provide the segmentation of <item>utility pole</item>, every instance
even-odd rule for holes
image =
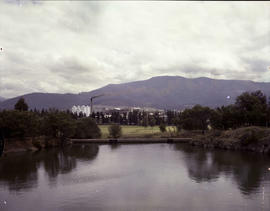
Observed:
[[[93,112],[93,99],[103,96],[105,95],[103,94],[99,95],[97,95],[90,98],[90,110],[91,108],[90,114],[94,113]]]

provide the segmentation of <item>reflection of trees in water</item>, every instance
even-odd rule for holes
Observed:
[[[49,151],[48,151],[42,160],[44,164],[44,168],[46,171],[50,179],[52,179],[56,177],[60,174],[68,173],[73,170],[76,166],[76,158],[70,156],[64,153],[63,150],[51,150]]]
[[[87,144],[83,145],[74,145],[67,148],[65,148],[64,153],[70,155],[68,156],[74,157],[80,160],[84,161],[88,161],[93,160],[97,157],[99,150],[99,146],[95,144]]]
[[[175,145],[175,149],[181,151],[185,153],[185,160],[190,178],[198,182],[208,181],[212,181],[218,178],[220,174],[233,175],[234,181],[237,183],[238,187],[243,194],[250,194],[257,190],[260,186],[262,180],[265,179],[269,180],[269,178],[263,178],[264,174],[266,173],[267,169],[270,164],[270,158],[264,155],[246,152],[234,152],[219,150],[207,150],[194,147],[186,145]]]
[[[202,149],[198,150],[197,148],[187,145],[181,145],[177,144],[176,146],[175,144],[175,149],[185,152],[185,156],[184,158],[186,162],[189,176],[190,178],[198,183],[206,181],[210,182],[211,181],[215,181],[219,176],[219,170],[213,167],[212,159],[211,154]]]
[[[9,157],[1,158],[0,163],[0,182],[3,182],[7,184],[10,190],[14,190],[18,191],[22,189],[26,189],[34,187],[37,185],[37,171],[39,167],[39,163],[35,161],[34,156],[35,158],[35,156],[31,154],[26,154],[28,155],[20,156],[13,156]]]
[[[47,151],[43,151],[36,153],[27,153],[20,155],[1,158],[0,167],[0,183],[2,182],[8,186],[10,190],[18,191],[22,189],[34,188],[37,184],[38,175],[37,174],[40,164],[44,163],[44,168],[50,179],[56,178],[59,174],[63,174],[71,172],[75,168],[77,164],[77,160],[87,161],[94,160],[98,153],[99,149],[98,145],[78,145],[74,146],[70,146],[63,149],[51,149]]]
[[[121,147],[121,144],[115,143],[111,144],[110,143],[110,148],[113,150],[115,150]]]
[[[231,169],[239,188],[243,194],[249,194],[259,189],[263,179],[268,179],[263,177],[266,172],[268,164],[270,163],[268,158],[259,154],[255,154],[249,153],[245,154],[241,153],[240,154],[234,153],[232,154],[235,154],[232,158],[227,161],[226,161],[224,156],[223,160],[231,165]]]

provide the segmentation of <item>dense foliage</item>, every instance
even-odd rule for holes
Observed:
[[[270,107],[267,103],[267,99],[265,95],[260,91],[250,92],[245,92],[236,98],[235,104],[226,106],[219,107],[215,109],[211,109],[207,107],[203,107],[198,105],[190,109],[187,109],[182,112],[177,119],[176,126],[177,124],[178,129],[186,129],[190,130],[197,129],[205,130],[209,126],[215,129],[223,129],[236,128],[248,126],[268,126],[270,119]]]
[[[35,137],[44,135],[49,137],[60,138],[97,138],[101,136],[101,132],[96,123],[91,117],[85,118],[87,117],[78,118],[68,111],[60,111],[52,109],[48,110],[36,111],[38,110],[31,111],[27,111],[24,109],[17,109],[15,110],[5,110],[0,112],[0,129],[4,136],[8,138],[13,138],[17,137],[21,138],[30,137]],[[27,104],[23,101],[26,105],[28,108]],[[18,102],[22,100],[20,99]]]
[[[161,131],[163,134],[166,130],[166,124],[162,123],[159,125],[160,132]]]
[[[179,112],[167,110],[164,114],[158,111],[152,112],[141,111],[137,110],[132,110],[134,111],[124,111],[118,112],[120,111],[115,111],[105,114],[102,112],[93,112],[91,115],[92,118],[95,119],[98,124],[110,124],[131,125],[138,125],[146,127],[148,126],[155,125],[160,125],[161,123],[166,121],[166,124],[170,125],[174,125],[174,120],[177,116]],[[83,117],[83,116],[82,112],[78,117]]]
[[[182,128],[188,130],[198,129],[203,130],[203,131],[207,129],[208,123],[211,113],[211,109],[207,107],[203,107],[199,105],[197,105],[190,109],[185,109],[181,114],[180,112],[179,117],[176,122],[176,123],[178,126],[178,128]]]
[[[33,137],[40,133],[40,120],[38,117],[38,115],[32,112],[24,111],[13,110],[11,111],[4,111],[0,112],[0,126],[1,130],[7,138],[8,137],[19,137],[21,138],[29,136]]]
[[[114,138],[119,138],[122,134],[122,130],[121,126],[117,124],[112,124],[114,125],[110,125],[108,129],[109,131],[110,136]]]
[[[28,106],[25,102],[24,98],[20,98],[16,104],[15,103],[14,109],[20,111],[27,111],[28,110]]]
[[[77,122],[77,126],[75,132],[75,137],[78,138],[99,138],[101,136],[101,132],[95,121],[92,118],[88,117],[83,117],[85,118],[78,119]]]
[[[140,125],[145,127],[157,125],[164,123],[167,125],[175,125],[179,130],[183,129],[188,130],[202,130],[203,132],[209,128],[220,129],[225,130],[231,128],[233,129],[245,126],[264,126],[268,127],[270,119],[270,104],[267,104],[267,100],[266,95],[259,91],[253,92],[245,92],[238,96],[234,104],[226,106],[222,106],[215,109],[198,105],[191,108],[188,108],[180,112],[176,111],[168,110],[164,113],[156,111],[157,112],[150,112],[135,110],[127,112],[123,112],[115,111],[107,115],[101,112],[92,113],[92,118],[96,120],[97,123],[102,124],[114,124],[114,123],[122,125]]]
[[[157,111],[152,113],[143,111],[135,110],[131,112],[125,112],[121,113],[116,111],[109,116],[99,112],[93,113],[91,117],[86,117],[83,115],[77,116],[68,111],[60,111],[52,109],[48,110],[40,110],[28,111],[28,106],[23,98],[19,99],[13,110],[6,110],[0,111],[0,129],[5,137],[18,137],[22,138],[27,137],[32,137],[44,135],[49,137],[66,138],[72,137],[79,138],[97,138],[101,136],[101,132],[96,123],[105,124],[103,123],[115,124],[110,127],[110,133],[112,137],[117,137],[121,136],[121,125],[134,125],[149,126],[160,125],[160,130],[165,131],[164,125],[176,125],[177,129],[194,130],[200,130],[203,132],[209,128],[225,130],[248,126],[264,126],[268,127],[270,122],[270,102],[267,103],[267,96],[260,91],[253,92],[245,92],[236,98],[236,102],[233,105],[223,106],[213,109],[199,105],[184,110],[180,112],[172,111],[167,111],[162,115]]]

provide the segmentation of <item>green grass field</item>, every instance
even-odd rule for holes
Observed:
[[[159,126],[150,127],[136,126],[126,125],[122,125],[122,137],[161,137],[162,135],[166,136],[167,134],[167,132],[166,132],[162,134],[160,131]],[[102,135],[102,138],[107,138],[109,137],[109,133],[108,129],[109,125],[99,125]],[[167,131],[169,130],[173,130],[172,131],[176,128],[172,126],[167,126]]]

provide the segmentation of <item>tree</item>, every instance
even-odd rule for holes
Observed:
[[[162,122],[159,126],[160,131],[163,133],[166,131],[166,125]]]
[[[72,116],[64,112],[56,111],[50,111],[45,118],[43,122],[43,128],[44,134],[51,137],[60,138],[66,138],[73,137],[75,133],[76,127],[76,120],[73,119]]]
[[[156,123],[156,121],[154,117],[153,116],[149,116],[149,125],[152,127],[154,127]]]
[[[143,118],[142,122],[142,126],[147,127],[148,127],[148,118],[146,114]]]
[[[16,109],[14,110],[23,111],[27,111],[28,110],[28,106],[25,101],[24,98],[20,98],[17,102],[14,107]]]
[[[6,137],[16,137],[20,138],[29,137],[34,137],[40,135],[40,119],[36,113],[25,111],[11,110],[9,111],[4,111],[0,112],[0,128],[4,133]]]
[[[264,126],[267,122],[267,103],[266,96],[259,90],[254,92],[248,93],[250,92],[245,92],[236,98],[236,100],[235,104],[238,109],[242,113],[245,126],[246,125],[251,125]]]
[[[152,128],[152,133],[153,131],[153,127],[155,126],[156,122],[155,118],[153,116],[149,116],[149,124]]]
[[[155,112],[154,113],[154,117],[156,121],[156,125],[160,125],[162,122],[163,121],[160,117],[160,115],[158,111],[157,111]]]
[[[174,123],[174,119],[176,118],[177,114],[175,111],[169,110],[167,112],[166,110],[167,120],[167,124],[169,125],[173,125]]]
[[[77,120],[75,133],[74,137],[77,138],[100,138],[101,134],[101,132],[95,121],[90,117],[84,117],[86,118],[82,118],[78,120]]]
[[[197,105],[190,109],[185,109],[179,116],[179,118],[177,122],[178,126],[177,124],[178,131],[181,128],[188,130],[202,130],[203,134],[206,129],[207,131],[208,121],[211,116],[211,109],[208,107],[204,107],[200,105]]]
[[[118,124],[112,124],[114,125],[110,125],[108,129],[109,131],[110,136],[114,138],[119,138],[122,134],[122,129],[120,125]]]
[[[234,105],[230,105],[228,106],[224,106],[220,107],[215,110],[211,112],[210,120],[211,126],[215,129],[224,129],[235,128],[239,127],[244,124],[245,120],[244,116],[240,109],[236,106]]]

